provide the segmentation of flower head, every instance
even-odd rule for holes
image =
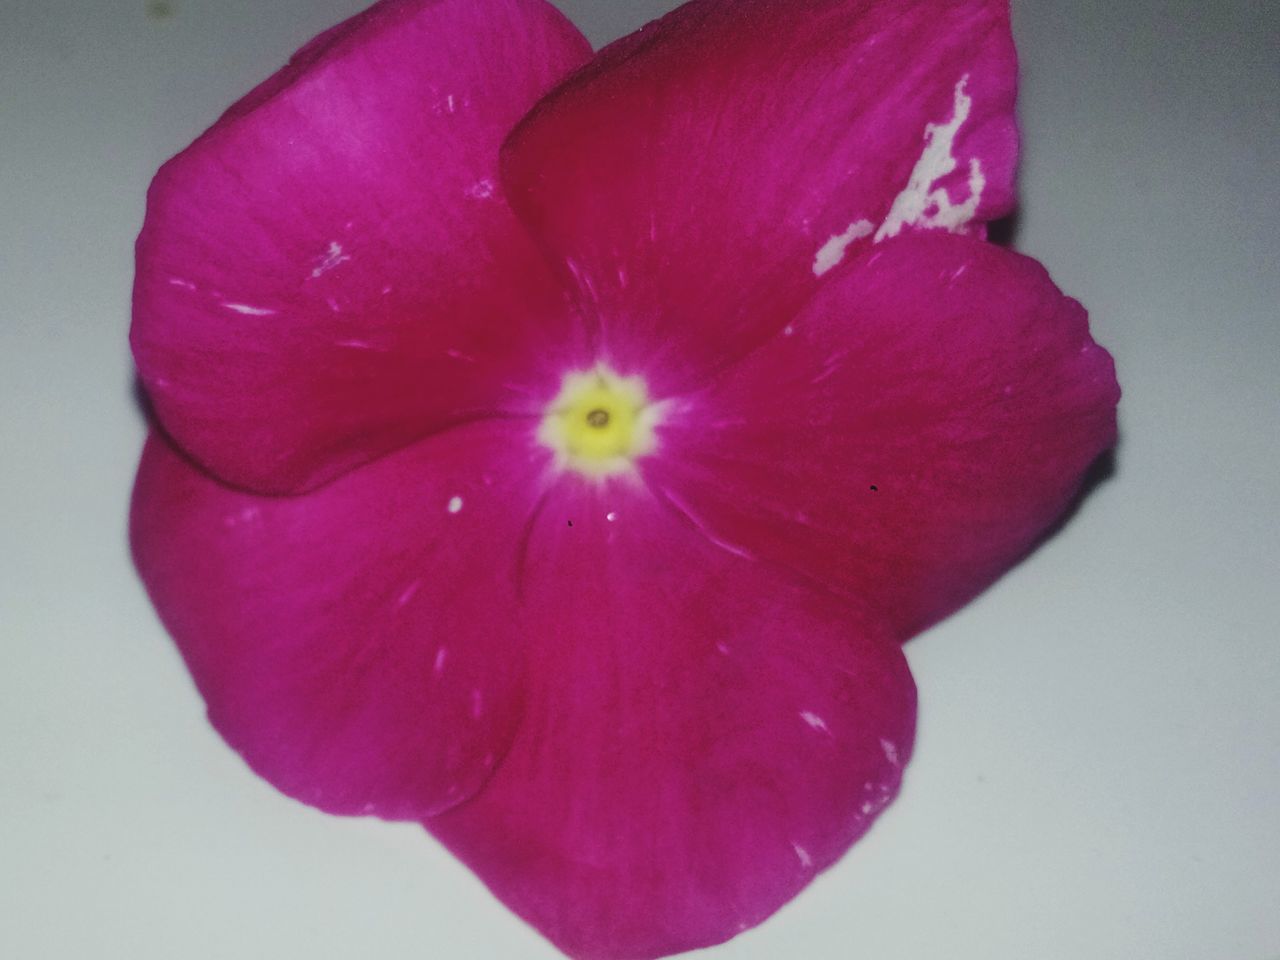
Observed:
[[[914,738],[915,692],[899,643],[971,598],[1029,549],[1074,497],[1086,466],[1114,441],[1117,390],[1109,356],[1090,339],[1084,312],[1032,261],[984,242],[985,224],[1013,207],[1015,59],[1003,0],[698,0],[593,56],[584,39],[543,0],[385,0],[312,42],[156,175],[139,244],[132,347],[159,424],[142,457],[131,520],[136,564],[223,737],[283,792],[332,812],[420,820],[510,906],[573,957],[653,957],[721,941],[765,919],[847,851],[896,792]]]

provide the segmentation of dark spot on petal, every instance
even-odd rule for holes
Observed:
[[[598,408],[591,411],[587,414],[586,420],[589,426],[599,429],[608,425],[610,420],[610,416],[607,410]]]
[[[873,483],[870,487],[870,491],[873,492],[877,492],[878,490],[878,486],[874,484]]]

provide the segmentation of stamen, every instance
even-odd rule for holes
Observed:
[[[621,377],[601,365],[595,368],[566,374],[559,394],[552,401],[538,429],[539,439],[557,453],[558,465],[597,478],[631,472],[636,459],[652,452],[655,443],[654,428],[659,412],[658,406],[650,404],[643,380],[637,376]]]

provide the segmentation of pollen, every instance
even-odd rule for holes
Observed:
[[[658,417],[658,406],[650,402],[643,378],[621,376],[602,366],[591,370],[574,372],[565,376],[560,392],[550,404],[539,428],[538,439],[556,453],[558,467],[598,478],[632,472],[637,459],[652,452],[655,446],[654,428]]]

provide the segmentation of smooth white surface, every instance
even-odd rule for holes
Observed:
[[[1280,61],[1280,4],[1242,0],[1022,2],[1014,10],[1024,69],[1022,114],[1027,146],[1018,247],[1046,262],[1060,284],[1091,307],[1096,336],[1116,354],[1125,395],[1117,470],[1056,538],[975,604],[907,648],[920,688],[920,738],[902,797],[844,861],[765,926],[705,955],[711,960],[849,960],[1274,960],[1280,956],[1280,345]],[[14,958],[403,960],[557,956],[416,827],[332,819],[285,800],[251,775],[205,724],[199,700],[131,572],[124,536],[128,490],[145,429],[133,399],[126,341],[133,242],[150,173],[307,38],[360,7],[360,0],[172,0],[170,17],[151,17],[143,0],[0,0],[0,955]],[[562,2],[596,42],[624,33],[675,3]]]

